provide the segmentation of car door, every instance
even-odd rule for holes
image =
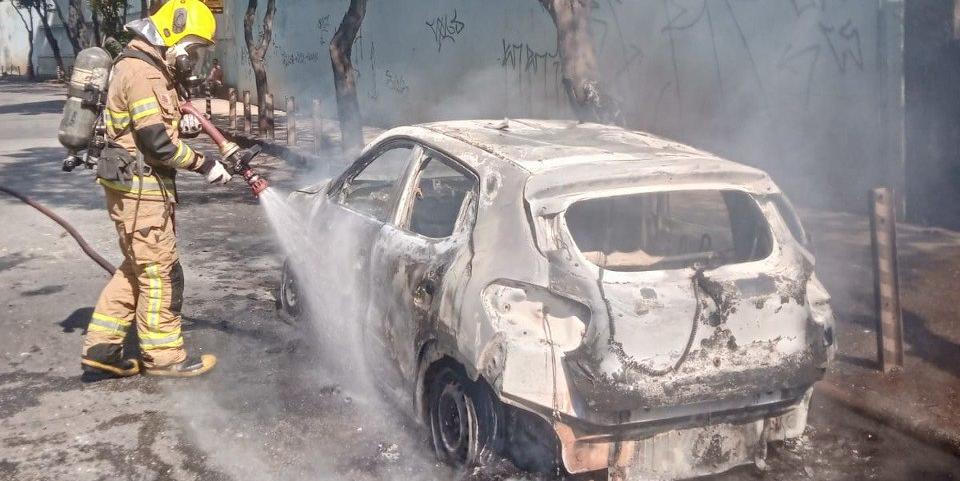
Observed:
[[[453,277],[459,279],[468,274],[467,266],[472,256],[469,246],[477,206],[478,176],[460,162],[424,146],[421,156],[411,169],[398,203],[396,223],[384,225],[371,260],[371,275],[382,276],[383,282],[390,286],[391,296],[381,299],[383,316],[375,320],[391,369],[382,372],[389,384],[397,388],[410,387],[415,381],[419,347],[433,335],[438,313],[453,314],[454,287],[465,282],[446,282]],[[413,393],[410,388],[395,391],[405,397]]]
[[[340,353],[346,362],[363,361],[353,356],[363,351],[354,348],[365,345],[364,324],[370,317],[371,300],[384,293],[377,291],[377,280],[369,274],[370,254],[382,227],[395,217],[397,200],[412,159],[419,155],[419,148],[408,141],[386,141],[355,162],[345,173],[329,187],[327,201],[318,205],[316,215],[311,216],[311,238],[298,243],[307,245],[311,253],[296,270],[301,279],[314,297],[309,303],[319,319],[322,333],[333,346],[347,346],[353,348]]]

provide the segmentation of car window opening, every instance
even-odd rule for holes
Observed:
[[[590,262],[610,270],[623,271],[640,271],[674,269],[698,266],[713,268],[719,266],[763,259],[771,253],[772,243],[769,227],[755,200],[746,193],[730,190],[689,190],[604,197],[584,200],[572,204],[565,213],[567,227],[577,247]]]
[[[434,238],[442,238],[450,236],[454,231],[469,192],[475,188],[475,179],[453,168],[436,158],[430,156],[421,172],[414,196],[413,205],[409,226],[411,231],[424,236]]]
[[[345,184],[340,194],[340,203],[354,210],[371,216],[382,222],[387,222],[390,216],[392,206],[398,183],[401,179],[408,165],[413,149],[410,145],[385,150],[352,179]]]

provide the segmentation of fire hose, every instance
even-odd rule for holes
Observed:
[[[76,229],[62,218],[47,208],[28,197],[16,191],[0,185],[0,191],[12,196],[31,206],[63,227],[74,239],[83,251],[83,252],[111,275],[115,272],[116,268],[89,246],[89,245]]]
[[[203,130],[218,147],[224,159],[233,172],[241,175],[248,185],[255,197],[268,187],[268,182],[250,167],[250,161],[260,153],[259,145],[249,149],[242,149],[234,143],[227,140],[217,128],[189,102],[181,104],[181,111],[195,116],[199,121]],[[71,235],[85,254],[111,275],[116,271],[115,267],[92,248],[73,226],[51,210],[23,194],[0,184],[0,191],[18,199],[27,204],[57,223]]]

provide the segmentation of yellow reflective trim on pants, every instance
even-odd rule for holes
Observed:
[[[139,332],[139,341],[142,349],[154,349],[174,347],[179,347],[183,345],[183,340],[181,330],[182,329],[178,328],[170,332]]]
[[[174,190],[174,184],[172,180],[167,179],[163,179],[162,183],[158,183],[154,177],[143,177],[143,187],[141,191],[140,186],[140,177],[134,176],[129,185],[125,183],[98,178],[97,182],[105,187],[118,191],[128,193],[140,193],[144,195],[162,196],[165,194],[172,194]]]
[[[94,312],[88,326],[88,330],[95,331],[116,333],[117,334],[124,334],[128,329],[131,324],[131,321],[118,318],[95,312]]]
[[[159,324],[160,311],[162,302],[162,280],[159,274],[159,266],[156,264],[151,264],[144,270],[149,280],[149,287],[147,293],[148,302],[147,317],[147,325],[150,330],[156,331]]]

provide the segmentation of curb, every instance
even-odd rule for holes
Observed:
[[[887,401],[880,395],[870,392],[855,394],[827,381],[822,381],[816,384],[816,391],[834,401],[844,405],[859,414],[891,427],[927,444],[932,445],[956,456],[960,456],[960,433],[950,431],[925,419],[916,419],[899,413],[888,405]]]

